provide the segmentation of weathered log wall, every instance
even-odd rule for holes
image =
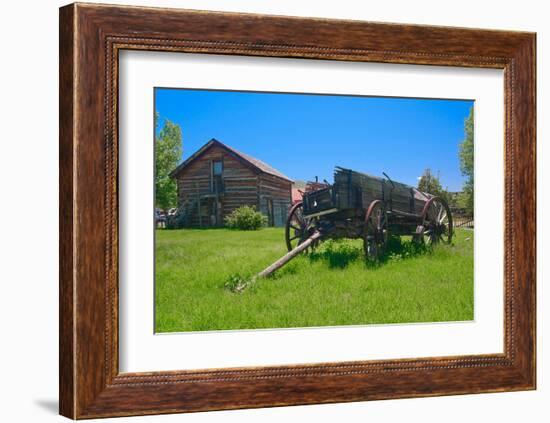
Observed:
[[[194,212],[190,214],[187,225],[192,226],[222,226],[223,218],[239,206],[246,205],[258,207],[258,197],[257,192],[258,174],[233,154],[219,146],[212,146],[199,157],[184,168],[177,174],[178,202],[181,207],[187,204],[195,203],[200,199],[200,214],[198,204],[193,206]],[[222,161],[223,165],[222,183],[223,187],[222,192],[215,193],[212,166],[213,161]]]
[[[258,194],[259,200],[259,210],[267,216],[272,216],[269,223],[275,226],[284,226],[288,211],[292,203],[291,192],[292,182],[266,173],[259,174]],[[271,206],[272,210],[268,210]]]
[[[286,214],[291,203],[291,182],[256,169],[240,157],[218,145],[213,145],[179,172],[176,177],[179,207],[192,209],[185,226],[219,226],[223,225],[224,218],[237,208],[244,205],[253,206],[270,218],[271,223],[276,226],[284,225]],[[213,161],[222,161],[223,165],[222,182],[222,188],[218,193],[215,188],[212,165]]]

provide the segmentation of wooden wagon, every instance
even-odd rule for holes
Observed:
[[[453,235],[452,216],[448,205],[444,199],[421,191],[411,186],[393,181],[384,173],[385,178],[376,177],[337,166],[334,173],[334,183],[312,191],[304,193],[302,202],[297,203],[290,209],[286,223],[285,234],[287,249],[292,251],[307,242],[307,247],[313,246],[327,238],[363,238],[366,257],[370,260],[378,260],[385,249],[389,235],[411,235],[416,242],[434,244],[440,242],[450,243]]]
[[[415,242],[433,244],[441,242],[450,243],[453,235],[452,215],[448,205],[444,199],[421,191],[411,186],[393,181],[384,173],[385,179],[346,169],[337,166],[334,173],[334,183],[312,184],[313,188],[304,193],[302,201],[294,204],[289,211],[285,227],[285,239],[288,253],[256,275],[253,279],[240,285],[234,290],[241,291],[257,279],[271,275],[295,257],[309,248],[313,248],[324,239],[333,238],[362,238],[366,257],[369,261],[377,261],[385,250],[389,235],[411,235]]]

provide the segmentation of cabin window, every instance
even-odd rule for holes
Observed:
[[[212,164],[212,189],[214,193],[222,193],[223,191],[223,183],[222,179],[223,169],[223,162],[221,161],[213,161]]]
[[[221,161],[214,161],[213,164],[213,175],[216,176],[221,176],[223,171],[223,162]]]

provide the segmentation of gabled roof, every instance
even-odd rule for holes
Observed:
[[[170,177],[175,177],[178,173],[197,159],[210,148],[214,146],[218,146],[224,149],[241,161],[248,165],[250,167],[260,171],[280,178],[292,182],[292,180],[277,170],[260,160],[238,151],[231,147],[213,138],[204,145],[192,155],[175,168],[170,174]]]

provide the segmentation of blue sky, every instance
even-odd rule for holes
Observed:
[[[265,162],[295,180],[312,180],[315,176],[332,182],[333,167],[341,166],[379,176],[385,172],[394,180],[416,186],[418,178],[426,167],[439,172],[442,185],[452,191],[460,191],[465,178],[461,175],[458,154],[459,144],[464,137],[464,122],[474,102],[469,100],[412,99],[400,98],[243,92],[155,88],[155,108],[160,114],[160,127],[166,118],[180,125],[183,133],[183,159],[187,158],[212,138],[216,139]]]

